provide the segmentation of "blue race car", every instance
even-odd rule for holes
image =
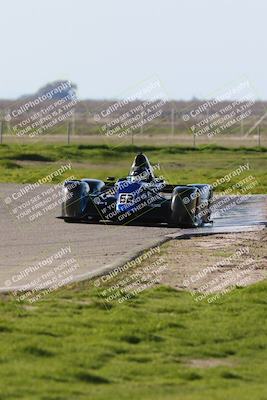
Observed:
[[[107,182],[96,179],[69,180],[64,182],[63,191],[62,214],[60,218],[67,222],[83,222],[110,221],[125,224],[134,221],[143,221],[159,223],[166,223],[170,226],[181,227],[196,227],[210,222],[210,206],[212,198],[212,188],[209,184],[170,185],[163,178],[154,176],[154,169],[145,155],[141,152],[135,158],[128,176],[117,180],[113,177],[107,178]]]

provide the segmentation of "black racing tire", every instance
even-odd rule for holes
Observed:
[[[210,218],[211,216],[211,206],[213,195],[213,189],[211,185],[207,184],[192,184],[187,186],[195,187],[199,190],[200,194],[200,200],[197,213],[198,213],[198,216],[199,220],[202,220],[202,224],[211,222]]]
[[[100,218],[96,217],[91,218],[93,219],[88,219],[88,222],[94,224],[95,223],[96,224],[100,222],[101,218],[99,217]]]
[[[72,219],[68,218],[64,218],[64,222],[67,223],[77,223],[82,222],[78,219],[73,219],[75,218]]]
[[[194,228],[200,225],[200,223],[197,217],[197,212],[200,198],[200,194],[198,189],[194,187],[184,186],[177,186],[173,191],[170,209],[170,216],[167,224],[171,227]]]
[[[63,219],[65,219],[65,222],[81,222],[86,221],[88,216],[94,216],[95,212],[95,205],[92,209],[90,195],[99,193],[105,185],[103,181],[95,179],[83,179],[81,180],[73,180],[65,181],[63,188],[62,215]],[[97,214],[95,218],[98,218]]]

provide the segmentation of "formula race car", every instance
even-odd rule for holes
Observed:
[[[173,227],[182,227],[187,228],[200,226],[206,223],[210,223],[210,207],[212,196],[212,188],[209,184],[172,185],[167,183],[163,177],[155,177],[154,172],[156,168],[151,165],[148,159],[144,154],[140,153],[135,158],[128,176],[117,180],[113,177],[107,178],[107,182],[96,179],[69,180],[64,182],[63,190],[62,213],[61,218],[68,222],[111,221],[123,224],[129,223],[133,221],[164,222]]]

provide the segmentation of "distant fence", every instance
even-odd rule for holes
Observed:
[[[160,117],[144,124],[141,119],[140,126],[132,130],[121,138],[116,132],[116,124],[112,124],[118,117],[116,114],[113,119],[106,117],[101,119],[101,123],[96,120],[93,112],[73,110],[72,116],[50,128],[46,129],[44,133],[32,136],[26,133],[21,134],[22,130],[17,131],[17,127],[22,119],[12,120],[7,120],[4,116],[3,111],[0,117],[0,144],[17,142],[20,143],[40,142],[49,143],[108,143],[147,144],[152,143],[160,145],[177,144],[196,146],[200,144],[216,144],[236,146],[267,146],[267,124],[264,116],[253,115],[236,123],[219,134],[213,135],[195,133],[190,127],[186,126],[183,116],[184,110],[178,111],[173,107],[161,113]],[[32,119],[35,114],[27,112],[25,121]],[[195,123],[203,121],[204,116],[201,114]]]

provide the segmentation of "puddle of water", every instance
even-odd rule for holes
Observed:
[[[233,204],[231,208],[226,211],[222,210],[218,210],[216,217],[212,218],[214,222],[213,227],[219,227],[231,225],[234,226],[253,225],[257,224],[266,223],[267,219],[267,195],[253,195],[243,200],[241,196],[233,196]],[[235,204],[235,201],[239,201],[240,198],[241,200],[239,204]],[[225,197],[220,197],[221,200]]]

